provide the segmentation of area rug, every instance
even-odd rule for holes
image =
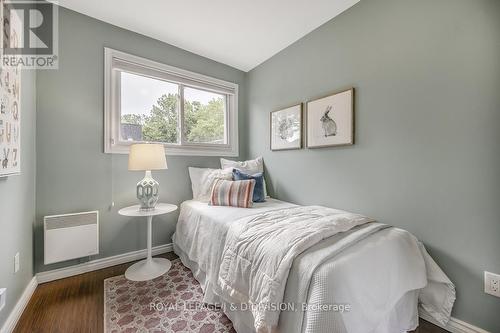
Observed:
[[[189,269],[184,266],[178,258],[172,261],[172,267],[166,274],[151,281],[135,282],[127,280],[123,275],[109,278],[104,281],[104,294],[105,300],[104,313],[105,333],[146,333],[185,332],[218,333],[235,332],[231,322],[220,309],[208,306],[202,302],[203,296],[202,290]]]

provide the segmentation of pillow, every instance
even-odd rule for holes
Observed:
[[[211,191],[215,181],[218,179],[232,180],[232,169],[223,170],[219,169],[200,168],[188,167],[192,187],[193,195],[193,199],[204,202],[208,202],[210,198]]]
[[[212,189],[209,205],[218,206],[231,206],[235,207],[248,208],[252,207],[253,203],[252,199],[255,183],[254,179],[249,180],[231,181],[220,179],[216,180]]]
[[[263,175],[262,173],[258,173],[253,175],[249,175],[237,169],[233,169],[233,178],[235,181],[242,180],[246,180],[253,179],[255,180],[255,184],[253,194],[253,202],[265,202],[264,181]]]
[[[235,168],[245,173],[250,175],[254,175],[260,173],[264,173],[263,157],[258,157],[253,160],[241,161],[237,161],[229,160],[222,158],[220,160],[222,169]],[[267,191],[267,187],[264,178],[263,185],[264,189],[264,193],[266,197],[268,196]]]

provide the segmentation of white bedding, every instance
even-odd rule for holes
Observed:
[[[333,236],[306,250],[293,261],[283,297],[284,303],[309,304],[350,304],[353,310],[344,312],[325,311],[315,308],[305,311],[282,311],[279,318],[279,328],[281,332],[312,332],[316,333],[371,332],[403,332],[414,329],[418,324],[417,299],[420,293],[419,289],[426,285],[429,274],[428,270],[433,261],[414,246],[416,239],[406,231],[395,228],[384,229],[345,249],[339,254],[332,257],[332,248],[351,232],[357,232],[356,228],[351,231]],[[229,226],[238,219],[256,214],[296,206],[285,202],[271,199],[250,209],[223,207],[213,207],[201,202],[189,201],[183,203],[174,239],[174,249],[185,265],[191,268],[195,276],[200,282],[204,291],[205,302],[227,304],[215,293],[222,254]],[[443,297],[438,300],[427,297],[426,301],[437,303],[426,305],[445,322],[454,299],[453,286],[437,266],[431,268],[438,281],[432,285],[440,290],[444,290]],[[239,333],[254,332],[254,319],[250,311],[234,311],[226,306],[225,311]]]
[[[230,224],[237,219],[256,213],[295,206],[295,205],[276,200],[270,199],[263,203],[255,203],[253,208],[242,208],[218,206],[209,206],[208,204],[197,201],[187,201],[182,203],[179,217],[175,233],[173,237],[174,244],[187,255],[187,257],[196,262],[197,266],[210,277],[207,282],[210,284],[206,289],[204,301],[208,303],[213,303],[213,297],[211,294],[216,283],[212,285],[212,283],[217,281],[220,264],[220,256],[222,252],[225,240],[226,234]]]
[[[269,305],[277,305],[283,303],[283,296],[290,269],[295,258],[301,253],[325,239],[337,234],[346,232],[358,226],[370,224],[367,228],[374,226],[383,229],[384,225],[372,223],[372,219],[361,215],[319,206],[300,206],[253,215],[233,222],[228,231],[223,252],[219,275],[217,292],[225,301],[237,303],[249,303],[253,305],[252,312],[255,319],[254,328],[259,332],[266,332],[271,331],[278,326],[279,312],[271,309]],[[354,236],[348,245],[360,240]]]

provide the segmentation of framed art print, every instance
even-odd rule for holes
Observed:
[[[306,117],[307,127],[307,148],[314,148],[347,145],[354,145],[354,88],[347,90],[314,100],[307,103]]]
[[[287,108],[271,112],[270,119],[270,147],[272,151],[283,150],[298,149],[302,148],[302,104],[298,104]]]

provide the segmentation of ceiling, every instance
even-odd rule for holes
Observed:
[[[318,27],[352,6],[361,0],[208,0],[150,0],[146,1],[128,0],[59,0],[59,5],[112,24],[159,40],[200,55],[245,71],[250,70]]]

